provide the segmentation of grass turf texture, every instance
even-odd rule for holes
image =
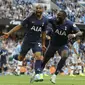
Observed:
[[[50,77],[48,76],[49,77],[44,77],[44,81],[42,82],[34,82],[31,84],[29,83],[30,79],[30,77],[28,76],[0,76],[0,85],[53,85],[55,84],[52,84],[50,81]],[[77,77],[63,76],[58,75],[56,80],[56,84],[55,85],[80,85],[85,85],[85,77],[75,76]]]

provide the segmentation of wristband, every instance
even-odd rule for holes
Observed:
[[[74,37],[76,37],[76,34],[73,34]]]

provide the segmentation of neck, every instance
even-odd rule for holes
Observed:
[[[64,19],[62,23],[63,25],[65,23],[66,19]]]
[[[42,15],[38,16],[36,14],[37,19],[41,20],[42,19]]]

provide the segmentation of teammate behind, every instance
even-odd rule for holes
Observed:
[[[67,17],[66,12],[61,10],[61,11],[58,12],[57,17],[57,18],[49,20],[50,24],[51,23],[53,27],[53,32],[50,43],[44,57],[44,60],[42,66],[44,68],[47,62],[48,62],[50,58],[54,56],[55,53],[58,49],[58,51],[61,56],[62,57],[57,66],[57,68],[55,74],[53,74],[51,78],[51,82],[55,84],[56,82],[56,76],[61,70],[64,65],[66,60],[68,56],[68,49],[67,44],[68,40],[69,40],[77,36],[83,35],[82,34],[82,32],[78,29],[80,28],[75,27],[77,26],[70,21],[66,19],[68,18],[65,17]],[[74,33],[72,33],[73,30]]]

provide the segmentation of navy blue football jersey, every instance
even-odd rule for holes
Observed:
[[[71,34],[73,33],[71,32],[75,32],[75,33],[79,31],[79,29],[75,24],[68,20],[65,20],[64,24],[58,25],[57,23],[57,19],[50,19],[49,21],[52,25],[53,30],[51,42],[51,43],[54,47],[55,45],[60,46],[67,44],[68,40],[68,35]]]
[[[46,34],[46,35],[51,37],[52,35],[53,30],[52,29],[52,25],[50,23],[47,25]],[[46,47],[49,45],[50,40],[46,38],[46,43],[45,41]]]
[[[8,55],[8,51],[4,49],[0,49],[0,56],[7,56]]]
[[[43,15],[43,18],[41,20],[37,19],[36,15],[35,14],[34,12],[33,14],[26,18],[21,24],[22,25],[25,30],[26,28],[25,40],[26,38],[29,42],[33,42],[34,43],[40,39],[41,37],[40,38],[41,33],[46,31],[47,21],[47,20]]]

